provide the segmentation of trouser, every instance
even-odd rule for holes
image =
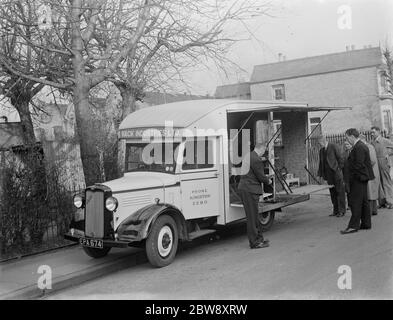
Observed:
[[[243,190],[239,190],[242,200],[246,215],[247,221],[247,233],[250,245],[251,246],[260,241],[263,241],[262,226],[258,218],[258,207],[259,199],[260,195],[248,192]]]
[[[337,174],[333,173],[332,172],[332,176],[328,179],[328,183],[333,185],[333,187],[329,189],[330,193],[331,201],[333,205],[333,213],[336,214],[345,214],[346,210],[345,189],[344,182],[341,176]]]
[[[371,214],[377,214],[377,208],[378,208],[377,204],[377,200],[369,200],[369,202],[370,210]]]
[[[368,200],[367,189],[367,182],[361,182],[356,180],[351,182],[350,187],[350,196],[349,194],[350,201],[350,205],[352,213],[350,221],[349,220],[348,228],[359,229],[359,227],[366,228],[371,228],[371,213],[369,204]]]
[[[380,175],[381,182],[380,183],[380,188],[382,189],[380,193],[380,204],[382,205],[386,203],[389,204],[393,204],[393,184],[392,180],[390,176],[390,167],[387,162],[388,161],[384,158],[379,158],[378,160]]]

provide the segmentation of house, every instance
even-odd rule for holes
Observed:
[[[246,82],[241,83],[227,85],[219,86],[216,89],[215,94],[215,98],[226,98],[244,100],[250,100],[251,98],[250,83]]]
[[[47,103],[45,106],[46,113],[40,112],[34,114],[33,119],[33,125],[37,142],[37,146],[42,149],[48,166],[56,164],[60,177],[60,183],[69,190],[84,186],[84,182],[82,165],[80,158],[80,153],[79,144],[75,138],[75,118],[73,104],[63,104]],[[20,155],[20,151],[24,149],[24,144],[22,138],[22,127],[19,118],[14,110],[10,108],[3,108],[0,117],[0,151],[0,167],[4,168],[7,160],[15,161],[14,155]],[[38,103],[43,104],[40,100]],[[9,118],[13,121],[8,121]]]
[[[249,82],[241,85],[249,87],[252,100],[282,100],[306,102],[311,106],[324,106],[351,107],[351,110],[341,111],[328,114],[322,123],[322,132],[327,133],[342,133],[349,127],[355,127],[361,130],[369,130],[371,126],[376,125],[389,133],[393,131],[392,117],[393,113],[393,97],[390,87],[390,80],[382,52],[380,47],[370,47],[358,50],[348,50],[343,52],[283,61],[255,66]],[[309,114],[310,130],[313,130],[326,114],[318,112]],[[220,98],[224,96],[215,96]]]

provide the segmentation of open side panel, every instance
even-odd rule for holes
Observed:
[[[242,159],[244,155],[252,150],[256,142],[263,142],[268,143],[274,134],[273,115],[271,112],[261,111],[251,111],[245,112],[228,113],[227,126],[228,126],[229,152],[228,177],[229,177],[226,219],[226,223],[241,219],[245,217],[242,201],[238,191],[238,185],[242,174],[245,168],[242,169]],[[273,198],[275,189],[270,186],[264,186],[262,197],[263,201],[268,200]],[[272,142],[268,151],[269,159],[274,165],[274,142]],[[267,161],[265,163],[265,174],[268,175],[273,173]],[[232,152],[232,157],[230,156]]]
[[[228,114],[228,130],[235,129],[239,130],[241,128],[249,130],[249,141],[244,139],[244,134],[238,133],[235,142],[235,147],[232,147],[231,152],[235,151],[234,159],[240,155],[240,159],[245,152],[249,152],[256,142],[264,142],[268,143],[268,151],[265,171],[265,175],[275,175],[275,185],[273,189],[269,186],[264,186],[264,193],[260,200],[264,211],[269,211],[278,209],[301,201],[305,201],[309,199],[309,194],[305,191],[294,191],[299,188],[291,188],[286,181],[287,176],[298,181],[298,185],[308,183],[308,175],[304,168],[307,163],[307,147],[304,142],[307,137],[308,123],[307,112],[302,111],[295,112],[289,111],[283,112],[259,112],[255,111],[245,112],[237,112]],[[238,184],[241,177],[241,163],[233,161],[229,163],[229,203],[227,207],[226,223],[245,217],[242,201],[237,191]],[[230,136],[230,132],[228,131],[229,139],[229,144],[233,141]],[[282,194],[286,194],[289,196],[284,199]],[[278,129],[280,134],[275,134]],[[275,126],[278,122],[280,127]],[[248,146],[243,145],[248,142]]]

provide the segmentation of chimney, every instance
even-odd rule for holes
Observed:
[[[278,53],[278,61],[280,62],[282,59],[282,53]]]

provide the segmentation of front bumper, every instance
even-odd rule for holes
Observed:
[[[125,248],[130,246],[131,242],[116,240],[109,240],[103,239],[103,243],[104,247],[114,247]],[[75,235],[76,234],[72,235],[70,233],[66,233],[65,235],[64,233],[64,238],[71,241],[79,243],[79,239],[81,238],[85,238],[83,236]]]

